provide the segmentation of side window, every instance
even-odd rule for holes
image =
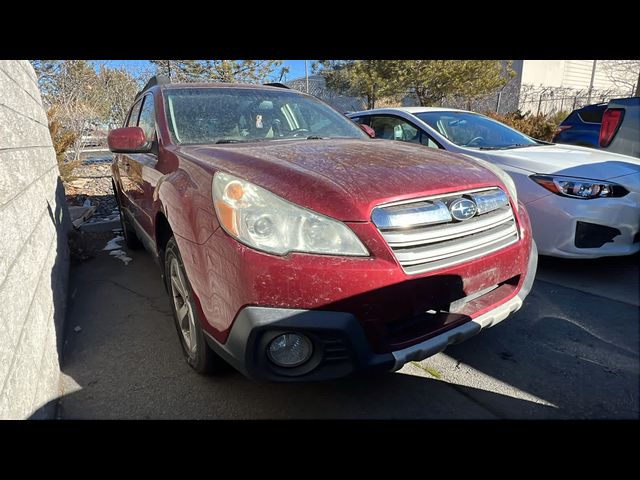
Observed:
[[[136,126],[137,126],[138,118],[140,112],[140,108],[142,103],[141,101],[138,101],[133,107],[132,109],[126,125],[127,127]]]
[[[374,130],[376,134],[376,138],[396,140],[414,143],[420,143],[420,131],[406,120],[397,117],[387,116],[372,116],[370,125]]]
[[[352,121],[362,125],[370,125],[370,117],[366,116],[362,117],[350,117]]]
[[[155,137],[155,115],[153,97],[151,94],[144,96],[144,100],[140,114],[138,126],[142,128],[145,134],[147,141],[152,141]]]
[[[420,143],[431,148],[439,149],[440,148],[438,144],[433,140],[431,136],[424,132],[421,132],[421,134]]]

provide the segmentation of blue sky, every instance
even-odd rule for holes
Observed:
[[[285,60],[282,66],[288,66],[290,70],[286,76],[286,80],[292,80],[304,76],[305,72],[305,60]],[[107,64],[113,67],[139,68],[140,67],[149,66],[150,64],[148,60],[107,60]],[[311,74],[311,69],[313,60],[308,60],[308,64],[309,74]]]

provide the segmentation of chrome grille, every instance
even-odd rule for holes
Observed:
[[[483,256],[506,247],[518,241],[519,234],[515,219],[507,195],[499,188],[484,189],[464,191],[384,205],[375,208],[372,213],[372,219],[406,273],[415,274],[455,264]],[[472,217],[463,221],[455,221],[449,211],[449,205],[461,198],[472,199],[477,207],[477,213]]]

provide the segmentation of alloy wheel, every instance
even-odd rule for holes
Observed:
[[[176,319],[186,347],[189,352],[194,353],[197,345],[196,336],[195,316],[192,310],[189,294],[189,289],[185,278],[177,259],[175,257],[171,259],[170,268],[170,276],[171,292],[176,314]]]

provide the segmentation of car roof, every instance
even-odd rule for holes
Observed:
[[[592,109],[606,108],[608,106],[608,102],[603,102],[605,103],[601,103],[589,105],[584,106],[575,110],[575,111],[579,111],[583,110]]]
[[[262,85],[260,84],[238,83],[212,82],[207,83],[174,83],[166,84],[159,86],[163,90],[183,89],[194,88],[231,88],[252,89],[276,91],[292,91],[298,93],[303,93],[293,89],[287,89],[282,87]]]
[[[403,112],[412,114],[430,112],[453,112],[476,113],[465,110],[453,108],[441,107],[391,107],[387,108],[378,108],[369,110],[365,110],[357,112],[351,112],[350,115],[362,114],[383,113],[393,112],[394,111],[399,112]]]

